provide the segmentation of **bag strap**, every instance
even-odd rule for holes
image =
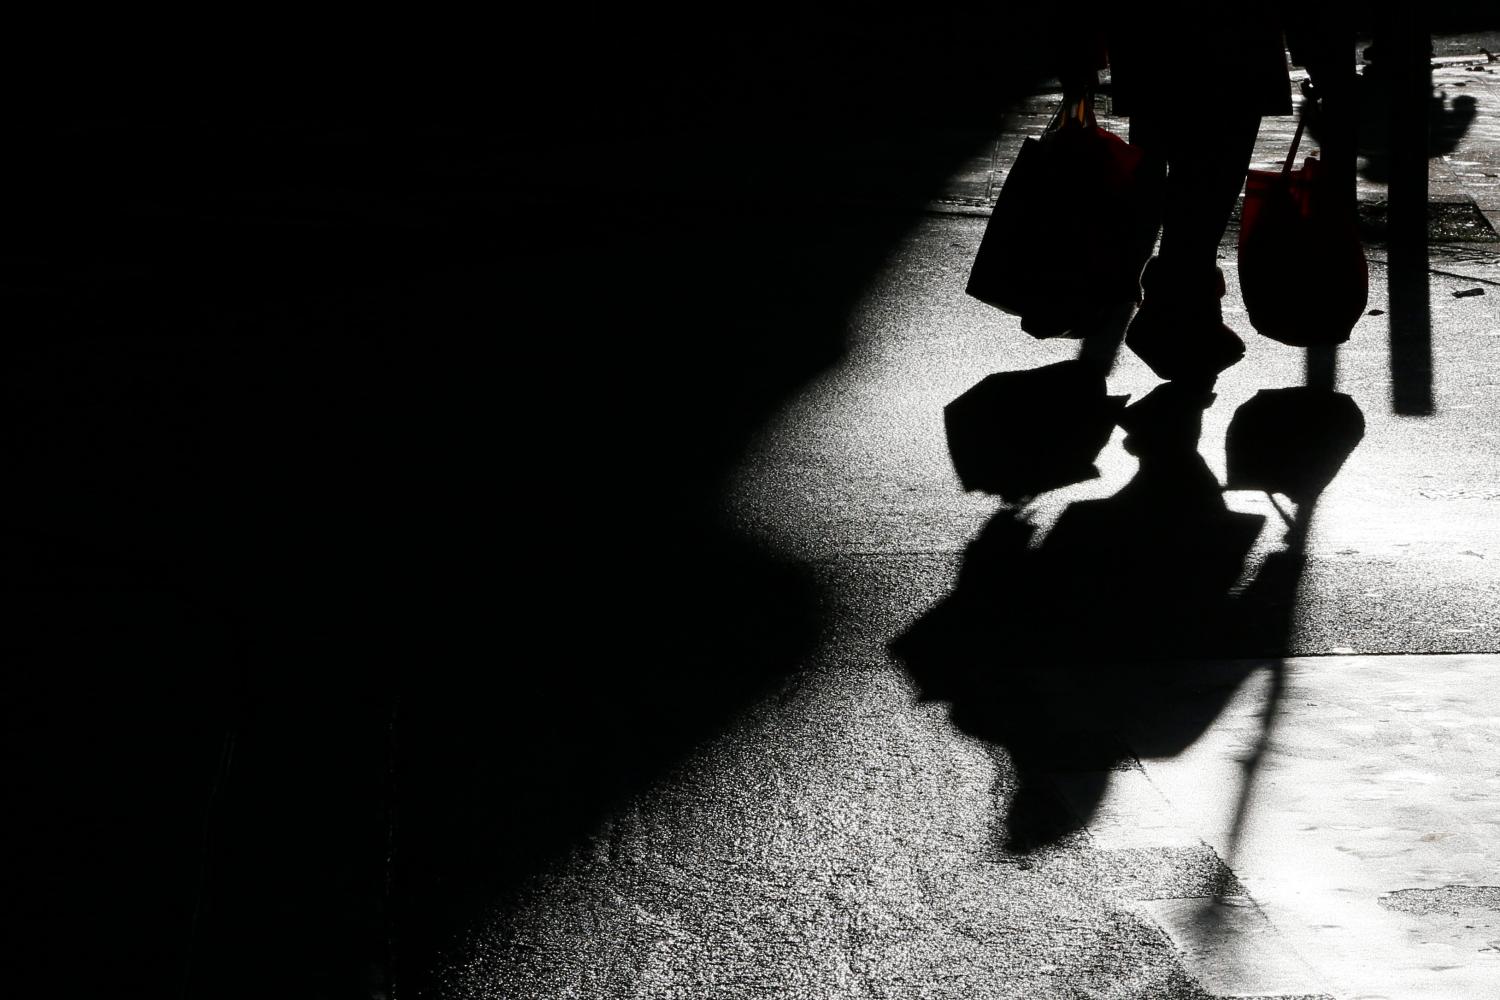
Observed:
[[[1097,122],[1094,109],[1094,93],[1091,87],[1081,97],[1070,103],[1065,96],[1043,134],[1054,132],[1065,127],[1097,127]]]
[[[1283,167],[1283,174],[1289,173],[1293,169],[1300,142],[1303,135],[1306,122],[1306,114],[1299,114],[1297,126],[1295,130],[1291,145]],[[1305,100],[1317,105],[1319,101],[1319,95],[1312,85],[1311,80],[1304,80],[1301,85],[1300,90]]]
[[[1282,175],[1290,173],[1294,166],[1296,157],[1305,126],[1305,118],[1300,116],[1295,130],[1291,145],[1283,166]]]

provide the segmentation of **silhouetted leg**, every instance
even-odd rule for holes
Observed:
[[[1135,309],[1135,302],[1127,301],[1100,313],[1093,323],[1081,330],[1078,360],[1095,370],[1107,375],[1112,371],[1129,322]]]
[[[1201,128],[1189,128],[1179,115],[1138,115],[1132,120],[1131,141],[1143,145],[1150,153],[1166,160],[1168,167],[1159,258],[1169,262],[1173,269],[1192,273],[1212,267],[1234,206],[1244,184],[1261,118],[1253,113],[1213,113],[1217,116]]]
[[[1243,356],[1244,346],[1236,334],[1223,325],[1220,304],[1225,285],[1216,263],[1218,248],[1246,174],[1259,124],[1258,114],[1205,112],[1204,128],[1188,130],[1182,113],[1138,114],[1132,118],[1131,141],[1166,162],[1168,170],[1162,215],[1162,238],[1157,258],[1148,265],[1142,283],[1146,298],[1127,335],[1126,343],[1162,378],[1211,378]]]

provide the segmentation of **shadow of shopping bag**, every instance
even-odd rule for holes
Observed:
[[[952,464],[965,490],[986,492],[1014,502],[1099,476],[1095,461],[1109,439],[1128,397],[1107,395],[1104,372],[1076,359],[1027,370],[991,374],[946,406],[943,415]]]
[[[1097,125],[1088,99],[1065,110],[1040,138],[1027,138],[1008,174],[973,263],[966,292],[986,303],[1022,317],[1022,329],[1038,338],[1083,334],[1089,321],[1124,302],[1139,301],[1139,277],[1156,239],[1165,174],[1164,165]]]
[[[1366,426],[1364,415],[1352,396],[1334,391],[1304,385],[1278,389],[1262,389],[1237,409],[1228,426],[1226,437],[1227,488],[1259,490],[1284,494],[1298,504],[1311,503],[1328,487],[1363,438]]]
[[[1247,179],[1238,252],[1241,291],[1251,324],[1262,335],[1291,346],[1331,345],[1346,342],[1368,303],[1368,269],[1353,205],[1342,198],[1329,179],[1325,165],[1310,155],[1301,169],[1292,169],[1303,130],[1299,124],[1282,171],[1250,171]]]

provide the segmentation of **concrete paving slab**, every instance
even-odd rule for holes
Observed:
[[[1145,773],[1183,819],[1225,858],[1272,924],[1342,997],[1471,998],[1500,992],[1500,914],[1493,886],[1500,866],[1500,781],[1491,764],[1500,750],[1500,658],[1492,656],[1298,658],[1287,662],[1287,691],[1272,728],[1270,748],[1254,780],[1248,821],[1237,839],[1231,830],[1235,798],[1246,779],[1245,760],[1262,735],[1265,685],[1248,684],[1208,734],[1178,758],[1143,761]]]

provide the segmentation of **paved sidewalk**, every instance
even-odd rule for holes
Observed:
[[[992,372],[1027,370],[1074,356],[1074,342],[1031,340],[1014,321],[963,296],[963,284],[988,211],[1023,136],[1044,126],[1056,99],[1042,94],[1023,103],[1000,137],[938,136],[946,150],[970,141],[979,151],[909,234],[890,249],[843,322],[841,349],[762,424],[731,475],[723,515],[740,538],[816,575],[821,636],[790,676],[610,814],[564,856],[474,918],[421,975],[433,996],[458,998],[954,998],[1469,997],[1500,991],[1487,830],[1496,821],[1494,673],[1500,669],[1500,517],[1494,444],[1500,364],[1500,257],[1485,239],[1446,243],[1432,254],[1433,414],[1418,420],[1395,413],[1384,251],[1373,245],[1370,311],[1339,358],[1339,386],[1364,410],[1368,433],[1320,504],[1284,645],[1286,689],[1261,765],[1249,777],[1239,761],[1263,733],[1264,682],[1279,660],[1246,659],[1243,647],[1136,690],[1142,701],[1222,696],[1187,746],[1167,748],[1145,715],[1115,720],[1113,767],[1045,767],[1042,795],[1085,827],[1031,854],[1008,849],[1006,818],[1023,780],[1014,754],[964,719],[974,706],[930,694],[886,646],[946,598],[999,501],[963,490],[951,469],[942,408]],[[862,157],[841,149],[826,162],[864,169],[813,177],[806,204],[792,204],[774,281],[726,306],[716,284],[694,335],[738,337],[731,366],[801,344],[811,325],[792,283],[818,281],[838,225],[818,212],[830,203],[899,211],[883,194],[911,190],[916,151],[872,133]],[[1493,213],[1496,75],[1463,58],[1445,62],[1435,78],[1449,96],[1477,94],[1474,123],[1434,169],[1432,200]],[[1305,356],[1246,331],[1229,242],[1227,316],[1249,341],[1248,357],[1224,376],[1203,422],[1202,453],[1213,474],[1225,477],[1224,431],[1235,409],[1260,389],[1304,384]],[[1038,497],[1024,515],[1044,534],[1072,503],[1114,495],[1138,470],[1117,430],[1099,459],[1100,478]],[[1286,543],[1269,498],[1235,490],[1229,507],[1265,519],[1247,578]],[[1141,399],[1158,381],[1127,351],[1110,377],[1110,392]],[[712,643],[688,649],[692,677],[733,676],[734,651]],[[671,627],[650,618],[622,633],[629,654],[675,640],[684,612]],[[490,831],[482,829],[454,880],[484,885]],[[1268,121],[1257,162],[1279,163],[1293,121]],[[672,383],[669,429],[704,407]],[[610,551],[615,593],[636,585],[636,563]],[[627,711],[614,721],[621,745],[651,741]],[[732,599],[686,573],[709,615]],[[1001,689],[1024,712],[1057,715],[1062,708]],[[1225,827],[1243,797],[1248,817],[1236,833]],[[1375,206],[1384,192],[1366,182],[1361,198]],[[408,808],[404,836],[425,819]]]
[[[925,693],[885,646],[945,598],[999,501],[961,489],[944,441],[943,406],[992,372],[1025,370],[1074,356],[1073,341],[1036,341],[961,291],[983,218],[947,213],[927,217],[894,251],[851,315],[843,361],[804,389],[763,428],[732,481],[728,514],[745,536],[814,568],[823,584],[824,639],[797,676],[614,816],[593,840],[529,885],[519,905],[497,909],[451,952],[438,995],[458,997],[1013,997],[1470,998],[1500,991],[1492,839],[1500,793],[1491,774],[1500,733],[1492,690],[1500,662],[1500,530],[1494,445],[1500,378],[1500,298],[1452,294],[1500,278],[1500,256],[1484,243],[1442,248],[1432,286],[1436,412],[1419,420],[1393,412],[1382,257],[1374,250],[1371,311],[1341,354],[1339,382],[1366,414],[1368,433],[1318,506],[1283,669],[1288,683],[1253,781],[1241,762],[1264,732],[1265,681],[1279,661],[1226,658],[1158,674],[1134,690],[1142,704],[1212,703],[1196,739],[1175,748],[1146,714],[1107,720],[1122,751],[1111,770],[1058,761],[1045,773],[1045,793],[1088,823],[1080,833],[1030,855],[1006,849],[1005,813],[1021,782],[1014,756],[964,720],[975,706]],[[1245,331],[1250,354],[1222,377],[1203,423],[1202,455],[1221,478],[1229,416],[1259,389],[1303,383],[1304,354]],[[1100,478],[1038,497],[1025,516],[1045,532],[1071,503],[1115,494],[1137,471],[1117,432],[1099,458]],[[1232,509],[1266,516],[1260,557],[1283,545],[1280,523],[1263,494],[1229,492]],[[1109,380],[1109,391],[1139,399],[1158,381],[1126,351]],[[1021,712],[1068,718],[1069,702],[1021,701]],[[1245,326],[1229,244],[1229,322]],[[1236,835],[1225,829],[1243,796],[1248,817]]]
[[[1500,787],[1487,763],[1500,747],[1494,724],[1500,657],[1369,657],[1288,661],[1289,691],[1265,757],[1252,779],[1242,761],[1261,736],[1267,664],[1191,664],[1159,680],[1161,699],[1189,701],[1216,684],[1235,692],[1217,724],[1187,754],[1167,759],[1142,752],[1159,740],[1140,726],[1120,733],[1137,755],[1107,774],[1060,770],[1048,776],[1050,791],[1063,799],[1104,780],[1105,802],[1082,833],[1038,854],[1019,857],[1000,848],[1002,813],[1017,779],[1005,755],[956,731],[943,704],[919,703],[901,676],[877,665],[875,637],[842,630],[803,681],[770,700],[611,820],[594,839],[533,884],[517,906],[493,913],[452,955],[438,995],[475,998],[819,997],[862,1000],[908,994],[934,998],[1110,997],[1472,1000],[1500,989],[1500,890],[1493,886]],[[1249,780],[1249,821],[1236,839],[1226,830]]]

